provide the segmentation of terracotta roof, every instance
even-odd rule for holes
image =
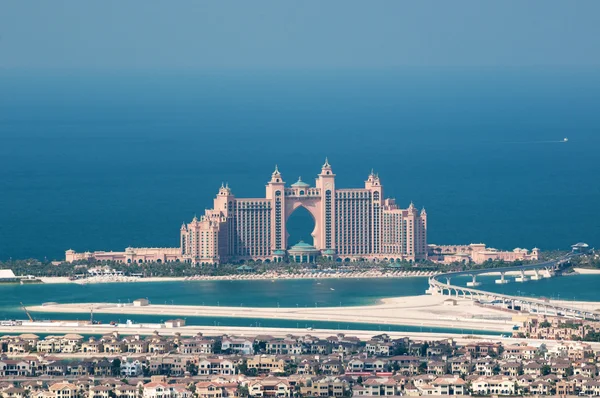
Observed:
[[[90,387],[90,390],[93,391],[112,391],[112,387],[104,386],[105,385],[102,385],[98,386]]]
[[[217,385],[216,383],[208,382],[199,382],[195,384],[197,388],[205,388],[210,386],[217,387]]]
[[[159,382],[149,382],[151,383],[144,384],[144,388],[152,388],[161,387],[165,388],[169,385],[167,383]]]
[[[77,388],[76,386],[70,383],[63,382],[61,383],[56,383],[50,386],[49,389],[52,391],[60,390],[65,389],[69,389],[76,390]]]
[[[467,383],[462,379],[463,378],[457,377],[458,378],[451,377],[441,377],[436,379],[431,383],[439,385],[463,385]]]
[[[116,388],[116,390],[123,391],[132,391],[137,390],[137,387],[133,385],[128,385],[124,384],[122,385],[118,385]]]

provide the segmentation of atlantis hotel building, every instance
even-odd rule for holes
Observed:
[[[95,252],[77,253],[72,250],[66,252],[66,261],[90,259],[126,262],[155,262],[184,261],[196,264],[214,264],[247,261],[277,262],[287,260],[302,262],[313,262],[319,256],[336,261],[354,261],[358,260],[417,261],[427,259],[427,215],[425,210],[418,211],[412,203],[407,209],[400,209],[394,199],[384,199],[382,185],[378,175],[371,172],[362,189],[336,188],[335,175],[330,164],[326,160],[312,187],[301,179],[287,187],[277,166],[267,184],[264,198],[237,198],[227,185],[221,186],[215,199],[213,208],[205,211],[203,216],[181,226],[179,248],[128,248],[123,252]],[[286,223],[290,215],[300,207],[305,207],[314,219],[315,227],[312,233],[313,242],[304,243],[288,242]]]

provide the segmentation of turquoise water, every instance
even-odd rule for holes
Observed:
[[[289,184],[301,176],[310,183],[328,155],[340,187],[360,187],[372,168],[379,173],[387,196],[395,197],[401,206],[427,206],[430,243],[483,243],[508,250],[516,247],[567,248],[576,241],[599,242],[600,236],[597,208],[600,198],[598,150],[600,138],[600,71],[573,69],[495,69],[463,70],[454,68],[357,71],[183,73],[178,75],[109,73],[93,74],[0,71],[0,258],[63,258],[65,250],[120,250],[131,246],[177,246],[180,224],[210,207],[221,182],[227,181],[237,197],[260,197],[276,163]],[[305,218],[292,224],[291,242],[310,234],[312,220]],[[558,142],[568,136],[568,144]]]
[[[151,302],[159,304],[233,306],[276,307],[315,306],[348,306],[374,304],[383,297],[405,296],[423,294],[427,287],[427,278],[358,279],[298,280],[220,281],[199,281],[99,284],[82,285],[72,284],[0,285],[0,308],[15,306],[21,301],[26,305],[32,305],[50,301],[62,303],[83,302],[127,302],[142,297],[147,297]]]
[[[428,283],[425,278],[406,278],[404,279],[368,279],[321,280],[237,281],[201,281],[105,284],[79,285],[75,284],[45,285],[0,285],[0,318],[17,318],[21,319],[25,316],[19,305],[20,301],[27,305],[38,305],[44,302],[74,303],[83,302],[129,302],[141,297],[147,297],[152,303],[186,305],[199,305],[247,307],[297,307],[351,306],[375,304],[381,298],[398,296],[423,294]],[[66,316],[53,314],[54,320]],[[81,319],[89,318],[89,314],[83,314]]]
[[[148,297],[152,302],[164,304],[230,306],[282,307],[349,306],[375,304],[380,298],[419,295],[424,293],[427,287],[427,278],[406,278],[400,279],[289,280],[267,281],[206,281],[104,284],[84,285],[69,284],[53,285],[0,285],[0,319],[22,319],[26,316],[19,307],[19,302],[29,305],[38,305],[44,302],[53,301],[61,303],[80,302],[126,302],[142,297]],[[483,282],[482,289],[501,293],[540,296],[588,301],[600,301],[600,291],[596,288],[600,282],[600,275],[573,275],[520,283],[501,285],[494,284],[495,276],[478,277]],[[187,317],[187,323],[197,325],[286,327],[303,329],[310,327],[317,328],[416,331],[444,332],[449,329],[337,322],[215,317]],[[166,320],[170,316],[94,314],[95,319],[105,322],[132,319],[138,322],[158,322]],[[33,316],[42,319],[89,319],[89,314],[38,313]],[[464,286],[471,278],[457,278],[452,282]]]
[[[72,303],[87,302],[130,302],[135,299],[144,297],[157,304],[196,305],[247,307],[325,307],[370,305],[385,297],[413,296],[423,294],[427,288],[427,279],[422,277],[413,278],[349,279],[250,281],[200,281],[102,284],[81,285],[75,284],[42,284],[28,285],[6,284],[0,285],[0,318],[9,318],[16,314],[23,316],[19,303],[23,302],[27,306],[40,304],[44,302]],[[481,276],[477,279],[483,283],[481,289],[502,293],[541,296],[588,301],[600,301],[600,290],[596,289],[600,281],[600,275],[572,275],[519,283],[500,285],[494,284],[495,276]],[[466,277],[453,280],[454,284],[465,285],[471,279]]]
[[[364,280],[326,280],[244,281],[207,281],[103,284],[85,285],[66,284],[56,285],[0,285],[0,319],[22,319],[26,317],[19,305],[21,301],[26,305],[34,305],[49,301],[62,303],[79,302],[127,302],[140,297],[148,297],[153,303],[188,305],[239,306],[280,307],[346,306],[375,304],[379,299],[387,297],[422,294],[426,288],[426,278],[407,278],[403,279],[369,279],[367,289]],[[304,330],[309,327],[322,329],[390,331],[424,332],[446,332],[453,329],[363,323],[247,318],[208,317],[186,317],[187,323],[193,325],[222,326],[288,327]],[[173,317],[166,315],[128,315],[94,314],[94,318],[105,323],[112,321],[125,322],[128,318],[140,323],[158,323]],[[73,319],[86,320],[90,318],[90,314],[31,313],[38,319]],[[494,332],[468,329],[465,333],[499,334]]]
[[[588,301],[600,301],[600,291],[598,287],[600,283],[600,275],[568,275],[520,283],[514,282],[514,277],[506,277],[512,282],[507,284],[501,285],[494,282],[500,276],[487,276],[477,277],[477,280],[483,283],[478,289],[499,293],[536,297],[544,297],[565,300]],[[457,278],[451,283],[463,286],[472,278]]]

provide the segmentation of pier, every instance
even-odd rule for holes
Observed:
[[[501,278],[496,280],[495,281],[496,284],[506,284],[510,282],[510,281],[505,278],[505,272],[500,272],[501,276]]]
[[[476,287],[481,285],[481,282],[478,282],[476,279],[476,275],[472,275],[472,280],[471,282],[467,282],[467,286],[470,287]]]
[[[558,259],[539,263],[520,266],[515,266],[493,269],[485,269],[453,272],[435,275],[429,278],[428,294],[453,296],[459,298],[467,298],[489,306],[500,306],[506,309],[517,311],[524,311],[534,314],[539,314],[559,316],[575,319],[592,320],[596,321],[600,320],[600,311],[590,310],[550,302],[547,300],[522,297],[489,292],[472,288],[482,285],[476,279],[477,275],[496,273],[500,273],[500,279],[495,280],[496,284],[510,283],[506,277],[507,273],[519,273],[515,278],[515,282],[525,282],[530,280],[537,280],[547,277],[551,277],[562,270],[578,253],[572,253]],[[452,285],[452,279],[463,276],[472,276],[472,281],[467,283],[467,287]],[[524,273],[527,271],[533,271],[531,278]]]

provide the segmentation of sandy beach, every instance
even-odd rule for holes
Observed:
[[[31,306],[27,309],[35,312],[88,313],[93,309],[94,313],[118,314],[123,315],[159,315],[173,318],[182,317],[219,317],[296,320],[301,325],[311,321],[320,321],[362,323],[369,323],[383,325],[403,325],[427,328],[432,327],[471,330],[483,330],[510,333],[514,325],[513,314],[493,307],[476,305],[471,299],[434,295],[420,295],[403,297],[386,298],[374,305],[343,307],[280,307],[209,306],[151,304],[144,306],[135,306],[129,303],[78,303],[66,304],[50,303],[39,306]],[[573,300],[548,300],[553,303],[590,310],[600,310],[600,302],[571,301]]]
[[[46,284],[63,284],[67,283],[82,284],[109,283],[141,282],[156,282],[179,281],[183,281],[187,279],[183,277],[150,277],[144,278],[125,276],[96,276],[88,278],[71,280],[67,277],[40,277],[39,279]]]
[[[72,280],[66,277],[42,277],[38,278],[44,283],[53,284],[71,283],[80,284],[113,283],[129,283],[136,282],[143,283],[177,281],[209,281],[232,280],[264,280],[297,279],[341,279],[386,278],[431,277],[441,272],[425,271],[373,270],[366,270],[364,271],[340,272],[278,272],[254,273],[212,276],[204,275],[185,277],[141,277],[114,275],[104,275]],[[600,270],[576,268],[574,271],[580,274],[600,274]],[[491,271],[482,275],[494,276],[500,273]],[[505,273],[507,275],[520,275],[519,271]],[[525,275],[534,275],[535,271],[526,271]]]
[[[576,274],[587,275],[595,275],[600,274],[600,269],[579,268],[578,268],[573,268],[574,272],[578,273]]]
[[[283,308],[199,306],[150,304],[146,306],[136,307],[131,304],[104,303],[68,304],[52,304],[28,307],[33,312],[88,313],[93,307],[94,313],[161,315],[172,317],[202,316],[210,317],[259,318],[298,320],[299,324],[308,321],[331,321],[399,325],[408,325],[425,327],[458,328],[469,330],[487,330],[503,332],[510,332],[513,326],[512,315],[492,308],[477,306],[469,299],[455,299],[456,305],[448,305],[448,296],[421,295],[423,296],[402,297],[383,299],[379,304],[367,306],[343,307],[307,307]]]
[[[436,272],[420,271],[396,271],[364,270],[366,271],[342,272],[295,272],[291,273],[285,272],[269,272],[257,274],[253,273],[243,274],[212,276],[204,275],[200,276],[180,277],[141,277],[110,275],[95,276],[81,279],[70,279],[66,277],[40,277],[39,279],[44,283],[52,284],[71,283],[82,284],[140,282],[197,281],[240,280],[260,280],[303,279],[344,279],[353,278],[357,279],[368,278],[397,278],[420,277],[429,277],[438,273]]]

